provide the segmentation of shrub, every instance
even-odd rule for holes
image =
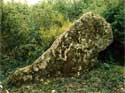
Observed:
[[[114,41],[109,47],[108,49],[103,52],[102,52],[100,56],[105,59],[111,61],[109,62],[115,61],[115,62],[120,64],[123,65],[124,63],[124,53],[125,43],[124,43],[125,41],[124,36],[125,38],[125,33],[124,28],[125,30],[124,23],[124,4],[122,0],[117,6],[113,6],[111,5],[108,7],[107,8],[103,15],[104,15],[104,16],[109,23],[111,23],[114,36]]]

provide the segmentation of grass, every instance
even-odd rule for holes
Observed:
[[[124,74],[125,67],[113,64],[101,63],[99,63],[90,71],[89,72],[78,77],[70,77],[60,78],[50,79],[44,82],[38,83],[40,84],[35,84],[25,85],[20,88],[12,88],[10,91],[13,93],[125,93],[125,89],[124,85],[125,81],[125,72]]]

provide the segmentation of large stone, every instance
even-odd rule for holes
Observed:
[[[76,20],[68,29],[55,40],[51,47],[38,58],[35,62],[30,65],[23,68],[18,69],[10,76],[8,80],[8,84],[12,84],[19,85],[25,83],[32,82],[41,81],[45,79],[50,77],[65,76],[79,75],[84,72],[85,72],[89,69],[94,66],[94,65],[97,61],[97,57],[99,53],[100,52],[104,50],[108,45],[110,45],[113,40],[113,36],[112,31],[110,24],[106,22],[104,18],[101,17],[90,12],[83,14],[83,15],[80,19]]]

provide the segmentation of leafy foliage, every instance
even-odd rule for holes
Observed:
[[[105,58],[105,60],[113,61],[119,64],[124,65],[124,59],[125,61],[124,57],[125,41],[124,36],[125,38],[125,34],[124,29],[125,29],[124,24],[124,2],[122,1],[118,3],[119,4],[115,6],[111,5],[108,7],[107,8],[103,15],[104,15],[104,16],[109,23],[111,23],[114,36],[114,43],[113,41],[112,45],[110,45],[108,49],[101,53],[103,54],[99,55],[102,57],[103,55]]]

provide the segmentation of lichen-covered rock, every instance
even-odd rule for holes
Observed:
[[[107,47],[113,41],[113,37],[111,28],[110,24],[106,22],[104,18],[101,17],[90,12],[84,14],[80,19],[75,21],[69,28],[69,29],[62,34],[62,35],[58,37],[49,49],[45,52],[32,64],[23,68],[21,68],[17,70],[9,77],[8,82],[10,84],[20,85],[21,84],[31,82],[41,81],[45,79],[50,77],[65,76],[78,75],[76,74],[80,75],[80,73],[84,72],[91,68],[97,61],[97,55]]]

